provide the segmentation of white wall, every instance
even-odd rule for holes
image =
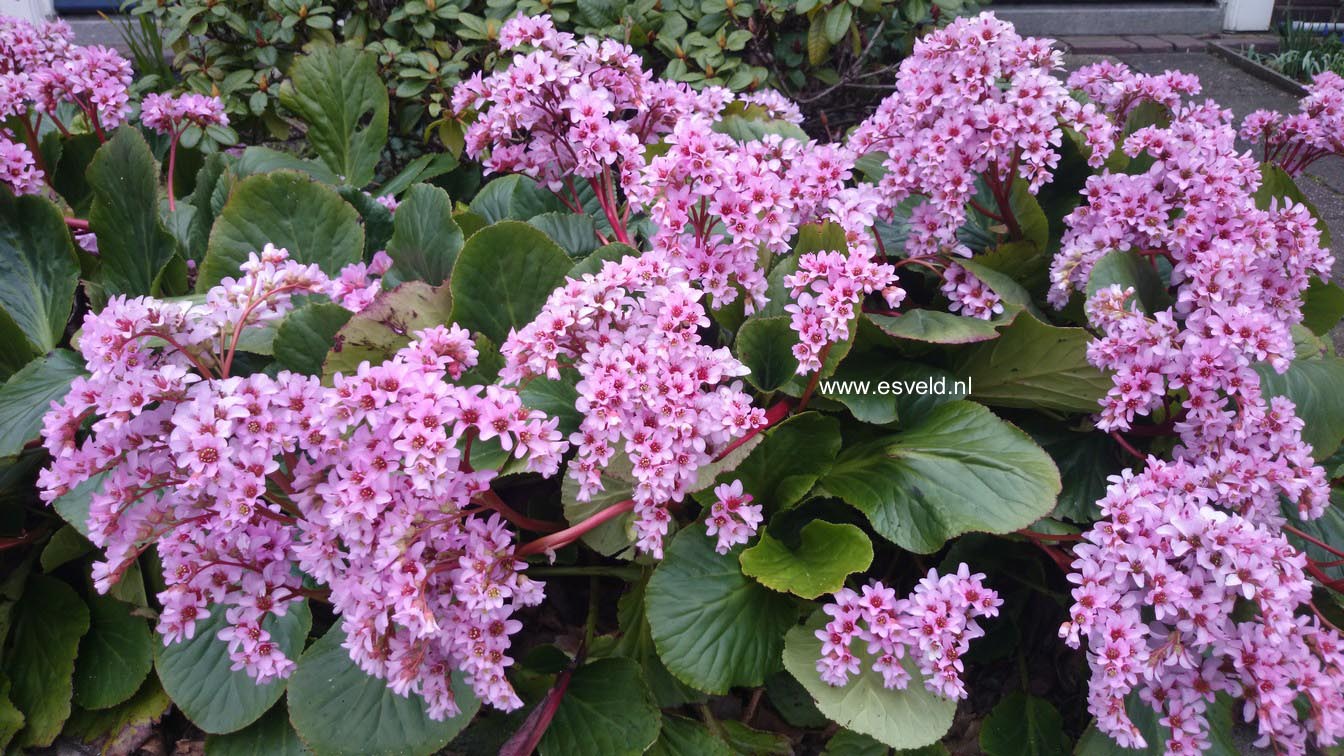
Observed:
[[[0,15],[16,16],[32,21],[42,20],[54,14],[51,0],[0,0]]]

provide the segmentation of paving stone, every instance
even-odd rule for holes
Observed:
[[[1177,52],[1192,52],[1205,50],[1209,44],[1209,40],[1196,37],[1189,35],[1178,35],[1159,35],[1160,39],[1164,40],[1171,43]]]
[[[1170,41],[1166,40],[1159,36],[1149,35],[1125,35],[1125,39],[1136,44],[1140,52],[1172,52],[1175,46]]]
[[[1120,36],[1066,36],[1059,38],[1060,42],[1068,46],[1071,51],[1077,53],[1108,54],[1118,54],[1131,53],[1139,51],[1138,45]]]

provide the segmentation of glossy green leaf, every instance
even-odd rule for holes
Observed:
[[[424,699],[417,695],[404,697],[391,691],[384,680],[368,676],[354,663],[342,645],[345,635],[337,624],[304,653],[290,682],[288,700],[291,721],[303,742],[319,756],[368,756],[372,754],[430,754],[444,747],[472,718],[481,704],[458,674],[453,675],[452,689],[461,713],[454,717],[436,721],[427,716]]]
[[[174,255],[176,248],[174,237],[164,226],[159,215],[159,167],[141,133],[133,126],[123,126],[98,150],[87,170],[87,178],[94,194],[88,220],[99,241],[98,281],[107,295],[124,294],[131,296],[149,294],[162,269]]]
[[[848,358],[830,379],[819,383],[817,395],[844,404],[858,421],[876,424],[885,424],[898,421],[909,423],[941,404],[966,398],[967,381],[943,369],[926,364],[911,362],[880,352],[871,352]]]
[[[766,532],[762,533],[757,544],[743,551],[740,558],[742,571],[770,589],[812,599],[841,590],[848,575],[866,570],[872,562],[873,550],[871,542],[861,529],[851,524],[836,524],[814,519],[801,529],[797,546],[787,544]]]
[[[591,253],[599,247],[596,224],[592,216],[569,212],[548,212],[529,218],[527,222],[540,230],[553,240],[573,258],[581,258]]]
[[[702,723],[682,717],[664,714],[662,718],[661,730],[657,739],[646,753],[650,756],[732,756],[732,752],[727,744],[708,730]]]
[[[156,665],[159,679],[174,702],[192,722],[206,732],[219,734],[237,731],[256,721],[279,700],[286,688],[286,680],[273,680],[260,686],[243,670],[232,671],[227,644],[216,636],[226,625],[223,607],[212,606],[210,618],[197,622],[193,638],[179,641],[165,647],[160,639],[155,641]],[[268,616],[262,625],[289,658],[296,659],[301,651],[311,625],[311,613],[305,601],[291,606],[284,617]]]
[[[153,637],[146,619],[132,614],[134,606],[107,596],[92,595],[88,600],[90,627],[80,644],[74,679],[74,702],[84,709],[103,709],[122,703],[135,694],[148,675],[153,665]]]
[[[345,266],[361,260],[364,246],[364,232],[357,212],[332,189],[297,173],[277,172],[249,177],[238,183],[211,231],[206,256],[201,266],[196,290],[204,291],[227,277],[235,277],[252,252],[260,253],[267,243],[288,250],[291,259],[304,264],[316,264],[329,275],[335,275]]]
[[[62,400],[68,392],[70,384],[75,378],[85,374],[83,360],[74,352],[59,348],[44,357],[33,361],[9,378],[0,389],[0,459],[18,454],[28,442],[38,439],[42,426],[42,419],[52,402]]]
[[[642,678],[639,665],[632,659],[614,657],[594,661],[576,670],[548,728],[539,744],[541,756],[568,756],[572,754],[600,754],[612,756],[638,756],[651,746],[659,734],[661,717]]]
[[[1265,364],[1256,365],[1256,369],[1260,376],[1262,392],[1266,399],[1276,396],[1284,396],[1292,400],[1305,424],[1302,434],[1303,440],[1311,445],[1315,459],[1322,460],[1332,455],[1344,439],[1344,359],[1330,356],[1315,359],[1295,360],[1284,375]]]
[[[790,418],[764,433],[764,439],[738,464],[719,473],[715,482],[724,484],[740,478],[745,493],[750,493],[768,514],[796,505],[830,469],[841,447],[840,423],[834,418],[811,411]],[[699,497],[704,502],[712,501],[712,491],[707,488]]]
[[[409,343],[414,331],[450,322],[452,301],[447,287],[432,287],[424,282],[414,281],[380,293],[364,310],[353,316],[337,331],[322,370],[324,378],[339,372],[352,376],[362,361],[380,364]]]
[[[23,714],[10,699],[11,684],[4,674],[0,670],[0,752],[5,752],[12,740],[24,726],[25,718]]]
[[[617,602],[617,614],[619,633],[614,640],[613,653],[634,660],[640,664],[644,680],[658,707],[672,707],[704,700],[704,695],[687,686],[671,674],[658,656],[646,616],[646,599],[648,576],[647,572],[643,580],[631,584]]]
[[[968,532],[1008,533],[1027,526],[1052,511],[1061,488],[1060,474],[1051,458],[1022,431],[1000,419],[984,407],[964,400],[939,406],[913,426],[891,436],[843,449],[831,470],[821,481],[821,488],[862,510],[880,535],[907,550],[923,553],[935,552],[949,539]]]
[[[386,86],[379,74],[377,56],[352,46],[312,46],[307,55],[298,58],[289,72],[289,79],[280,91],[281,104],[301,117],[307,125],[306,137],[321,160],[348,185],[362,187],[372,181],[382,151],[387,142],[389,99]]]
[[[0,189],[0,309],[10,317],[26,337],[27,347],[34,354],[43,354],[52,350],[61,340],[70,317],[80,269],[61,211],[49,201],[37,196],[14,197],[6,189]],[[19,350],[19,344],[1,345],[5,350]]]
[[[1086,286],[1086,297],[1091,298],[1100,290],[1113,285],[1119,285],[1122,289],[1133,288],[1142,312],[1150,314],[1166,309],[1173,301],[1166,288],[1161,276],[1151,262],[1133,251],[1114,250],[1097,261],[1090,272]]]
[[[204,744],[205,756],[305,756],[312,753],[301,741],[289,720],[287,708],[284,703],[278,703],[257,721],[239,731],[222,735],[207,735]]]
[[[386,251],[394,262],[394,271],[404,279],[418,279],[436,287],[448,280],[464,242],[464,234],[452,218],[452,201],[444,190],[428,184],[416,184],[408,190],[394,217],[394,231]]]
[[[282,368],[308,375],[322,375],[325,360],[332,348],[336,336],[352,317],[352,313],[339,305],[329,302],[308,303],[287,315],[276,330],[273,349],[277,364]]]
[[[705,692],[720,694],[735,686],[761,685],[768,674],[778,668],[784,633],[797,618],[796,600],[767,589],[742,574],[739,563],[741,546],[719,555],[701,523],[682,529],[666,548],[665,555],[650,580],[646,598],[646,614],[658,653],[668,670],[685,683]]]
[[[537,315],[554,289],[562,284],[572,264],[567,255],[538,229],[517,221],[503,221],[476,232],[466,243],[453,269],[451,288],[453,299],[453,321],[474,332],[481,332],[497,344],[502,344],[513,329],[523,327]]]
[[[1059,756],[1070,753],[1071,741],[1064,732],[1062,717],[1051,703],[1038,697],[1016,692],[1001,700],[984,720],[980,731],[979,744],[986,756]]]
[[[738,332],[734,348],[737,357],[751,372],[746,378],[757,390],[770,391],[778,389],[796,374],[799,363],[791,348],[798,343],[797,335],[790,326],[790,317],[781,315],[772,317],[754,317],[747,320]]]
[[[41,574],[31,574],[20,598],[14,607],[2,670],[11,683],[9,698],[26,719],[24,727],[18,734],[14,744],[22,748],[51,745],[70,714],[75,662],[80,640],[89,627],[89,611],[80,597],[63,581]]]
[[[1137,694],[1131,694],[1126,700],[1126,708],[1131,720],[1140,731],[1147,744],[1145,748],[1133,749],[1122,748],[1093,725],[1089,726],[1078,741],[1074,752],[1075,756],[1161,756],[1166,753],[1165,744],[1171,730],[1158,722],[1159,716],[1151,707],[1140,700]],[[1214,702],[1208,706],[1206,713],[1209,723],[1209,735],[1210,747],[1203,752],[1203,756],[1241,756],[1247,752],[1233,735],[1234,721],[1240,718],[1241,706],[1224,693],[1219,693]]]
[[[1344,288],[1333,282],[1325,282],[1313,276],[1305,294],[1302,308],[1303,324],[1318,336],[1326,336],[1344,317]]]
[[[1000,337],[992,342],[957,352],[949,367],[953,375],[970,380],[971,398],[989,405],[1080,412],[1097,412],[1099,401],[1111,387],[1112,380],[1087,361],[1086,348],[1093,338],[1085,329],[1056,327],[1043,323],[1025,312],[1000,331]]]
[[[867,318],[885,333],[899,339],[939,344],[962,344],[986,341],[998,338],[999,334],[996,326],[1003,323],[961,316],[941,311],[916,309],[894,316],[866,314]]]
[[[92,551],[95,547],[71,525],[64,525],[54,533],[43,548],[39,559],[39,563],[43,571],[49,573],[59,567]]]
[[[903,691],[884,687],[881,675],[870,668],[872,660],[862,642],[855,641],[852,648],[860,663],[860,672],[844,686],[834,687],[821,680],[815,665],[821,653],[821,642],[813,633],[825,624],[826,615],[817,611],[807,624],[794,627],[787,633],[783,659],[784,667],[809,691],[822,713],[844,728],[874,738],[892,748],[917,748],[937,742],[950,728],[957,703],[928,692],[918,670],[907,657],[905,663],[912,679]]]

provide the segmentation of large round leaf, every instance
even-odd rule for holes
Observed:
[[[905,690],[884,688],[881,675],[871,670],[872,659],[861,642],[855,642],[851,649],[860,660],[860,672],[844,686],[834,687],[821,680],[816,665],[821,653],[821,642],[814,633],[825,624],[826,616],[818,610],[806,625],[794,627],[786,636],[783,665],[810,693],[822,713],[846,729],[872,737],[893,748],[904,749],[919,748],[939,741],[950,727],[956,708],[956,702],[936,695],[924,686],[922,676],[907,656],[905,662],[912,679]]]
[[[197,289],[202,292],[227,277],[238,275],[240,266],[252,252],[260,252],[267,243],[287,249],[292,259],[305,264],[316,263],[327,274],[336,274],[343,267],[361,260],[364,243],[364,232],[357,212],[332,189],[298,173],[283,171],[248,177],[238,183],[211,231],[206,256],[201,266]]]
[[[835,524],[820,520],[811,521],[801,529],[796,547],[779,540],[768,533],[763,533],[758,543],[742,552],[740,559],[743,572],[770,588],[811,599],[840,590],[849,574],[866,570],[872,562],[873,552],[871,542],[861,529],[851,524]]]
[[[390,290],[380,292],[370,304],[340,327],[333,337],[331,348],[322,365],[322,374],[326,377],[338,372],[353,375],[362,362],[382,363],[410,342],[415,331],[450,322],[451,298],[448,286],[432,287],[422,281],[410,281]]]
[[[1293,401],[1305,424],[1302,434],[1303,440],[1312,445],[1313,455],[1318,461],[1328,458],[1338,449],[1344,436],[1344,359],[1330,356],[1313,359],[1302,359],[1292,362],[1287,372],[1280,374],[1264,363],[1256,366],[1261,379],[1261,390],[1266,399],[1276,396],[1284,396]]]
[[[725,694],[732,686],[757,686],[778,667],[784,632],[795,622],[798,613],[794,599],[765,588],[742,574],[739,563],[741,546],[718,555],[702,523],[684,528],[672,541],[649,583],[646,596],[646,614],[658,654],[669,670],[682,681],[706,693]]]
[[[1094,413],[1099,407],[1098,403],[1111,387],[1112,380],[1088,362],[1085,350],[1093,338],[1085,329],[1060,327],[1044,324],[1028,313],[1021,313],[1011,324],[1002,329],[998,339],[958,352],[950,368],[953,374],[970,382],[971,398],[990,405]]]
[[[84,362],[76,353],[65,349],[57,349],[44,357],[33,361],[9,378],[0,389],[0,459],[18,454],[26,443],[37,438],[42,428],[42,419],[52,402],[62,400],[68,392],[71,383],[75,378],[84,374]]]
[[[747,378],[753,386],[762,391],[773,391],[782,386],[794,376],[799,365],[798,359],[793,355],[792,348],[798,341],[798,334],[792,330],[789,316],[775,316],[771,317],[754,317],[747,320],[738,332],[734,348],[738,357],[751,371]]]
[[[0,189],[0,307],[19,327],[33,353],[42,354],[52,350],[62,338],[71,310],[80,270],[61,212],[50,202],[38,196],[15,197]],[[19,350],[20,344],[0,344],[4,350]]]
[[[106,294],[125,294],[129,296],[150,294],[162,270],[175,253],[176,245],[173,235],[164,227],[159,215],[159,166],[143,137],[134,126],[122,126],[97,152],[86,172],[94,196],[88,221],[99,242],[99,259],[98,280]]]
[[[899,339],[941,344],[962,344],[991,340],[999,337],[996,328],[1003,321],[990,321],[933,310],[917,309],[894,316],[871,314],[864,315],[885,333]]]
[[[393,220],[394,230],[386,251],[394,262],[394,272],[404,280],[417,279],[436,287],[448,280],[464,241],[464,234],[452,217],[452,201],[444,190],[428,184],[416,184],[409,189],[398,208]]]
[[[891,436],[845,449],[820,485],[865,513],[879,534],[907,550],[928,554],[940,548],[947,540],[967,532],[1008,533],[1027,526],[1050,513],[1062,486],[1059,473],[1052,459],[1022,431],[998,418],[985,407],[964,400],[939,406],[908,429]]]
[[[275,331],[273,350],[277,363],[280,367],[308,375],[322,376],[324,363],[333,346],[336,336],[352,317],[352,312],[332,302],[312,302],[290,313]]]
[[[372,181],[381,153],[387,141],[389,100],[387,88],[379,75],[377,56],[350,46],[314,46],[308,54],[299,58],[289,72],[290,77],[280,91],[282,105],[300,116],[307,125],[307,139],[320,159],[348,185],[362,187]]]
[[[758,437],[765,438],[750,451],[740,463],[724,468],[714,479],[716,483],[727,483],[737,479],[742,480],[744,492],[752,495],[756,504],[762,505],[767,513],[788,509],[803,499],[821,477],[829,471],[841,447],[840,423],[835,419],[812,411],[791,417]],[[707,503],[711,501],[712,491],[707,488],[697,497]]]
[[[1064,731],[1062,717],[1052,704],[1044,699],[1017,692],[1001,700],[983,722],[979,740],[982,751],[988,756],[1055,756],[1069,752],[1071,743]]]
[[[601,754],[605,756],[639,756],[659,737],[660,715],[641,676],[640,665],[632,659],[615,657],[595,661],[575,671],[551,722],[539,744],[541,756],[568,756],[572,754]]]
[[[402,696],[390,691],[385,680],[369,676],[356,665],[342,646],[345,634],[337,624],[304,653],[290,683],[288,701],[291,721],[304,742],[319,756],[367,756],[400,754],[430,754],[445,746],[472,719],[480,703],[458,675],[454,675],[452,688],[461,713],[455,717],[439,721],[431,720],[426,713],[424,700],[418,695]]]
[[[512,330],[526,325],[538,314],[552,291],[562,284],[572,264],[568,256],[540,230],[522,222],[504,221],[478,231],[466,242],[453,269],[451,288],[453,299],[453,320],[467,329],[481,332],[498,344],[502,344]]]
[[[265,715],[244,729],[224,735],[210,735],[205,740],[205,752],[207,756],[303,756],[311,753],[299,738],[289,721],[287,707],[281,703],[271,708]]]
[[[194,637],[165,647],[156,642],[156,669],[164,688],[189,719],[207,733],[229,733],[243,728],[260,718],[282,695],[286,686],[286,680],[273,680],[260,686],[243,670],[233,671],[226,643],[215,636],[226,626],[223,607],[213,607],[211,617],[197,624]],[[306,602],[290,607],[285,617],[268,616],[263,625],[287,656],[293,660],[301,651],[311,625],[311,614]]]
[[[74,702],[86,709],[102,709],[122,703],[134,695],[150,672],[153,664],[153,638],[146,619],[132,614],[133,606],[108,596],[94,596],[89,599],[91,626],[81,642],[74,678]]]
[[[89,612],[78,595],[65,582],[40,574],[33,574],[28,579],[21,597],[13,608],[3,670],[11,684],[9,697],[25,717],[24,729],[19,732],[15,744],[20,748],[51,745],[71,711],[72,679],[80,639],[89,627]]]

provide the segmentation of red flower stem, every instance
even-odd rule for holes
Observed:
[[[1054,534],[1042,533],[1028,529],[1019,529],[1016,533],[1033,540],[1048,541],[1080,541],[1084,539],[1080,534]]]
[[[479,504],[484,508],[497,512],[506,520],[524,529],[536,532],[547,533],[553,533],[562,529],[563,525],[556,523],[532,518],[518,512],[510,506],[494,491],[488,489],[480,495],[482,500]]]
[[[175,199],[174,180],[176,157],[176,153],[180,137],[180,133],[175,130],[171,139],[169,151],[166,183],[168,204],[170,212],[175,211]]]
[[[821,375],[825,368],[825,364],[834,343],[828,343],[822,349],[818,356],[821,364],[817,371],[813,374],[800,399],[795,412],[802,413],[810,401],[817,387]]]
[[[592,530],[606,522],[634,509],[634,500],[627,500],[605,509],[571,527],[542,537],[523,545],[515,551],[515,556],[520,558],[555,550],[571,543]]]
[[[560,672],[554,685],[511,738],[501,746],[500,756],[531,756],[550,725],[567,691],[572,675],[574,666],[570,666]],[[582,650],[575,663],[579,663],[583,655]]]
[[[1112,431],[1110,435],[1119,445],[1129,453],[1140,460],[1146,462],[1146,456],[1138,450],[1118,432]]]
[[[1338,557],[1344,557],[1344,551],[1334,547],[1285,522],[1283,526],[1284,530],[1293,534],[1300,538],[1317,546]]]
[[[89,222],[86,220],[75,218],[67,217],[63,219],[67,226],[75,231],[86,232],[90,230]]]
[[[726,457],[732,452],[760,433],[777,424],[789,415],[790,401],[785,399],[778,402],[766,411],[766,423],[762,426],[751,431],[729,444],[714,458],[714,462],[720,461]]]

